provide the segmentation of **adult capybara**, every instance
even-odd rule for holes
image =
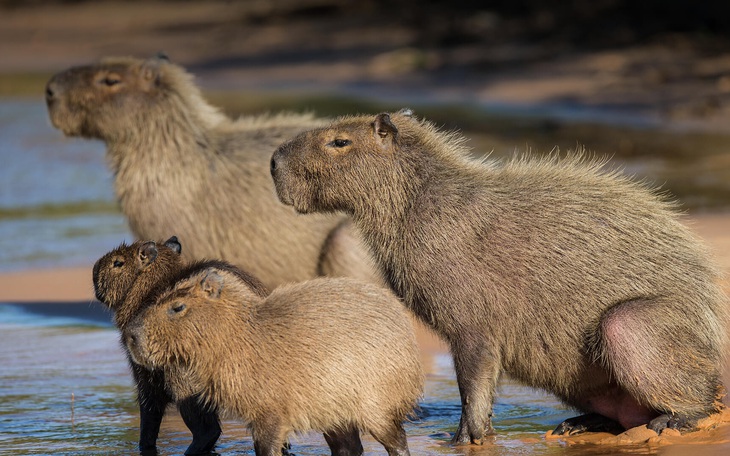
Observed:
[[[130,58],[110,58],[93,65],[74,67],[53,76],[46,86],[46,98],[51,122],[66,135],[100,139],[106,143],[108,161],[115,178],[116,195],[137,239],[159,239],[174,232],[190,246],[183,254],[189,259],[218,258],[243,266],[270,287],[283,283],[306,280],[320,275],[351,276],[376,281],[375,268],[360,240],[344,217],[335,215],[301,218],[277,200],[268,172],[270,154],[284,139],[323,122],[310,115],[285,114],[242,117],[233,121],[206,102],[188,72],[162,57],[145,60]]]
[[[322,430],[333,455],[362,454],[359,431],[367,431],[386,448],[389,455],[407,455],[408,449],[402,422],[415,406],[422,391],[423,382],[418,349],[411,322],[405,308],[389,289],[348,278],[323,278],[277,288],[266,298],[259,297],[233,273],[213,267],[192,274],[178,281],[173,288],[160,296],[155,305],[143,310],[125,330],[124,338],[135,360],[153,369],[173,369],[182,374],[206,403],[243,420],[251,426],[256,455],[276,455],[290,432]]]
[[[180,255],[182,246],[174,235],[162,244],[151,241],[137,241],[130,245],[123,244],[101,257],[95,264],[93,270],[93,281],[96,297],[112,311],[115,325],[122,331],[146,303],[171,284],[172,280],[183,270],[192,267],[185,264]],[[140,415],[140,430],[139,447],[142,452],[156,454],[156,441],[166,408],[173,400],[172,394],[177,385],[170,383],[161,369],[149,369],[133,362],[123,343],[136,386]],[[217,413],[212,408],[202,406],[194,395],[185,396],[181,394],[176,402],[183,420],[193,434],[193,440],[185,454],[205,454],[212,450],[221,432]],[[265,288],[258,291],[265,295]],[[226,267],[222,264],[215,263],[219,267]]]
[[[398,113],[340,118],[329,126],[303,133],[279,147],[272,157],[271,169],[280,199],[302,213],[342,211],[353,217],[392,288],[419,318],[433,328],[450,346],[461,396],[462,416],[454,443],[480,443],[491,428],[492,405],[498,380],[503,371],[529,385],[547,390],[587,415],[566,421],[556,429],[557,434],[596,428],[614,421],[627,428],[646,423],[658,433],[666,427],[684,427],[721,407],[718,398],[727,301],[716,281],[718,274],[700,242],[681,224],[675,207],[650,188],[581,158],[518,158],[501,163],[470,159],[461,135],[439,132],[431,123],[414,118],[407,110]]]

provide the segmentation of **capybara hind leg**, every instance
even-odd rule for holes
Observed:
[[[452,440],[452,444],[476,444],[481,445],[485,436],[494,433],[491,422],[492,408],[496,386],[499,376],[499,363],[497,359],[488,355],[485,348],[478,346],[453,345],[452,350],[458,386],[461,398],[462,412],[459,426]]]
[[[619,433],[625,429],[615,421],[597,413],[590,413],[571,418],[564,421],[553,430],[553,435],[573,435],[585,432],[600,432]]]
[[[637,403],[656,413],[639,423],[630,416],[617,416],[616,420],[626,427],[644,424],[663,413],[672,413],[679,417],[702,417],[718,410],[716,399],[720,374],[720,354],[713,334],[718,331],[706,317],[692,314],[695,309],[679,309],[673,301],[663,298],[643,298],[620,303],[606,311],[601,318],[596,343],[596,358],[610,373],[613,380]]]
[[[373,437],[384,446],[389,456],[409,456],[410,454],[407,443],[406,433],[400,422],[393,422],[391,426],[385,429],[370,429],[370,432]]]
[[[324,433],[324,437],[331,451],[332,456],[358,456],[363,454],[363,449],[358,428],[349,427],[348,428],[329,431]]]
[[[697,429],[698,419],[687,416],[672,414],[662,414],[649,422],[647,426],[648,428],[653,430],[659,434],[666,429],[675,429],[681,432],[688,432]]]
[[[208,454],[212,451],[221,433],[221,428],[217,413],[208,409],[200,404],[198,396],[191,396],[179,402],[178,406],[181,417],[193,435],[193,440],[185,452],[185,456]]]

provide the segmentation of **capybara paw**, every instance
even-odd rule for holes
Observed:
[[[451,441],[452,445],[465,445],[469,444],[478,445],[482,445],[484,441],[484,436],[495,434],[490,422],[488,424],[484,426],[484,430],[477,435],[477,433],[472,433],[467,429],[460,426],[457,431],[454,435]]]
[[[683,415],[671,414],[663,414],[650,421],[647,425],[648,428],[660,434],[666,429],[674,429],[683,432],[689,432],[696,429],[698,420]]]
[[[565,420],[555,428],[552,435],[573,435],[588,432],[601,432],[618,433],[624,430],[617,422],[598,414],[593,413],[578,416]]]

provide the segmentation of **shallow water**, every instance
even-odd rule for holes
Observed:
[[[99,303],[77,305],[55,304],[51,314],[38,305],[0,305],[0,454],[20,455],[57,454],[78,455],[107,454],[137,454],[138,416],[131,379],[118,339],[117,331],[109,324],[107,315]],[[459,399],[450,357],[444,353],[424,353],[424,364],[427,370],[426,388],[418,417],[405,425],[413,455],[554,455],[673,454],[679,447],[569,445],[544,439],[545,432],[574,414],[562,406],[550,395],[506,381],[502,382],[495,408],[494,426],[498,434],[480,447],[453,447],[446,442],[459,421]],[[190,441],[190,434],[173,409],[164,420],[158,443],[161,456],[182,454]],[[222,455],[254,454],[250,433],[238,422],[226,419],[217,450]],[[316,455],[328,452],[321,435],[307,434],[292,437],[292,451],[298,455]],[[692,445],[692,454],[724,454],[730,447],[723,445]],[[385,455],[383,447],[366,435],[363,440],[367,454]]]
[[[0,272],[29,268],[88,264],[92,259],[125,239],[131,239],[126,223],[115,202],[112,186],[112,177],[104,160],[104,145],[100,142],[75,139],[64,139],[60,133],[51,127],[43,101],[22,99],[14,100],[0,100],[0,209]]]

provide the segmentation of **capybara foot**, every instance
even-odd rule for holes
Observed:
[[[581,415],[565,420],[555,428],[552,435],[573,435],[588,432],[607,432],[617,434],[624,430],[622,426],[615,421],[595,413]]]
[[[681,432],[688,432],[697,429],[697,419],[688,417],[684,415],[670,414],[663,414],[650,421],[647,425],[648,428],[654,430],[657,434],[661,434],[666,429],[675,429]]]
[[[452,438],[451,443],[454,445],[468,445],[466,444],[483,445],[484,437],[495,433],[490,420],[486,423],[481,432],[470,432],[467,426],[460,423],[459,427]]]

